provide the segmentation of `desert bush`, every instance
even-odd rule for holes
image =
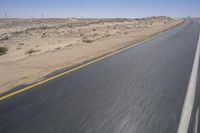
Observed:
[[[99,34],[98,33],[94,33],[93,36],[99,36]]]
[[[128,34],[127,30],[126,32],[125,30],[124,34]]]
[[[57,48],[54,49],[57,50],[61,49],[61,47],[57,47]]]
[[[119,31],[115,32],[118,34],[121,34],[121,32]]]
[[[90,43],[94,41],[90,39],[89,39],[83,39],[83,42],[88,43]]]
[[[20,43],[19,45],[24,45],[24,43]]]
[[[0,56],[6,54],[8,50],[8,48],[4,47],[0,47]]]
[[[32,54],[39,51],[40,50],[37,50],[31,49],[27,51],[26,54]]]
[[[96,29],[94,28],[91,30],[96,31]]]
[[[110,37],[111,35],[112,34],[107,34],[103,37]]]
[[[37,29],[45,30],[49,27],[46,26],[42,26],[44,27],[40,27]]]
[[[85,35],[81,33],[80,36],[81,37],[83,37]]]
[[[41,38],[43,38],[47,37],[46,33],[45,32],[43,33],[42,34]]]
[[[1,38],[1,40],[8,40],[10,38],[7,36],[3,36],[5,37]]]

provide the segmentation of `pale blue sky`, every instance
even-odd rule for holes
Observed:
[[[0,0],[0,17],[4,17],[4,13],[7,12],[8,17],[17,17],[26,18],[41,17],[41,13],[43,13],[45,18],[46,17],[102,17],[128,17],[132,18],[136,17],[157,16],[166,16],[177,17],[190,16],[188,15],[195,16],[200,16],[200,0]]]

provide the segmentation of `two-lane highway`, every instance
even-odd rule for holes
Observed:
[[[200,27],[198,21],[190,19],[180,26],[170,30],[159,36],[134,47],[121,52],[77,70],[35,87],[31,89],[0,101],[0,133],[177,133],[182,110],[193,65],[194,58],[199,37]]]

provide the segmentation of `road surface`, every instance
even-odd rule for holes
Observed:
[[[180,26],[170,30],[159,36],[141,44],[129,49],[99,61],[80,69],[55,79],[24,92],[0,101],[0,133],[175,133],[177,132],[189,81],[199,37],[200,26],[197,20],[190,19]],[[195,114],[193,113],[188,131],[193,133],[195,122]],[[198,96],[195,101],[195,110],[198,106]],[[200,89],[197,84],[197,90]]]

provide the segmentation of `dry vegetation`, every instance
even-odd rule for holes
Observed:
[[[5,53],[9,50],[5,47],[0,47],[0,55],[2,55],[7,54]]]
[[[148,17],[150,18],[134,19],[0,19],[0,73],[4,76],[0,76],[0,93],[18,85],[35,81],[56,70],[86,61],[127,46],[159,33],[182,22],[182,20],[176,20],[166,17]]]

